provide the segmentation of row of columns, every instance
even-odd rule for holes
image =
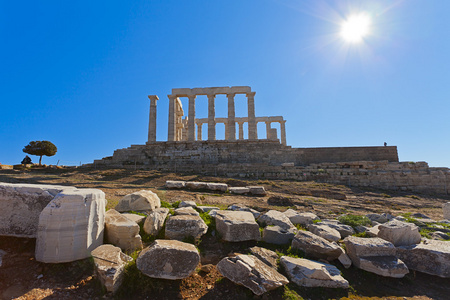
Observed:
[[[184,139],[182,135],[184,124],[183,126],[182,117],[184,114],[180,100],[177,95],[168,95],[169,101],[168,141],[178,141]],[[248,104],[248,116],[245,121],[242,121],[243,118],[238,118],[239,132],[239,140],[244,139],[244,131],[243,127],[245,122],[248,122],[248,140],[257,140],[257,121],[255,115],[255,107],[254,100],[255,92],[246,92]],[[195,105],[196,95],[188,95],[189,102],[187,126],[187,141],[195,141],[195,126],[197,123],[197,139],[202,140],[202,126],[203,122],[199,123],[195,118]],[[235,97],[236,93],[227,93],[228,105],[228,117],[226,121],[226,140],[231,141],[236,141],[236,134]],[[207,94],[208,100],[208,140],[216,140],[215,98],[216,94]],[[158,95],[149,95],[150,103],[149,122],[148,141],[152,142],[156,141],[156,101],[159,100]],[[264,120],[266,124],[267,139],[273,139],[272,133],[271,122],[280,122],[280,137],[282,145],[286,145],[285,120],[270,121]],[[276,130],[274,133],[276,139]]]
[[[176,102],[179,101],[177,95],[168,95],[169,101],[169,113],[168,136],[168,141],[177,141],[176,127],[177,125],[176,114]],[[235,100],[234,102],[235,93],[227,93],[228,103],[228,128],[226,136],[226,140],[232,141],[236,140],[235,127]],[[257,129],[256,125],[254,100],[255,92],[246,93],[248,101],[248,113],[249,135],[249,139],[253,140],[257,140]],[[215,103],[215,94],[208,94],[208,140],[215,140],[216,138]],[[195,141],[195,105],[196,95],[188,95],[189,102],[187,132],[187,141]]]

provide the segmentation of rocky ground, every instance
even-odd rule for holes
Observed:
[[[316,182],[266,181],[243,179],[216,178],[187,175],[161,173],[154,171],[101,170],[83,169],[54,169],[47,168],[26,170],[0,170],[0,182],[71,185],[82,188],[98,188],[105,192],[109,208],[113,208],[123,196],[144,189],[149,189],[157,193],[162,200],[170,203],[186,200],[193,200],[198,204],[226,207],[234,203],[240,203],[260,211],[275,209],[282,211],[292,208],[302,212],[310,211],[322,218],[334,218],[345,213],[364,215],[368,213],[389,213],[395,216],[400,214],[420,212],[436,220],[442,219],[442,204],[449,201],[450,197],[358,188]],[[253,295],[248,289],[236,285],[227,279],[222,277],[214,265],[206,267],[200,266],[194,274],[185,279],[172,281],[151,279],[139,273],[134,265],[129,265],[124,285],[114,298],[123,299],[300,299],[347,299],[448,299],[450,294],[450,280],[413,271],[401,279],[386,278],[354,268],[346,269],[336,261],[335,263],[352,287],[348,290],[316,288],[300,288],[291,284],[258,297]],[[45,264],[34,261],[35,240],[29,239],[0,237],[0,257],[2,262],[0,268],[0,299],[93,299],[112,298],[112,295],[105,294],[94,273],[93,263],[90,259],[62,264]],[[261,197],[241,196],[200,192],[165,190],[164,185],[167,180],[187,180],[221,182],[234,186],[263,185],[268,192],[267,196]],[[248,247],[255,246],[256,242],[232,244],[219,241],[214,236],[207,234],[198,245],[206,258],[203,263],[212,262],[231,253],[247,253]]]

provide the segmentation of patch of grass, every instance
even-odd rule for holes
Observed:
[[[146,214],[134,211],[129,211],[129,213],[137,215],[146,217],[147,215]]]
[[[172,208],[172,205],[169,203],[165,201],[162,201],[161,199],[161,207],[166,208],[170,208],[168,209]]]
[[[413,199],[420,200],[420,197],[419,197],[415,195],[407,195],[404,197],[412,198]]]
[[[316,224],[322,222],[322,220],[318,219],[317,220],[313,220],[313,223]]]
[[[208,231],[210,232],[216,229],[215,218],[208,214],[210,213],[206,212],[199,211],[199,214],[200,216],[208,227]]]
[[[364,226],[369,225],[371,224],[371,220],[364,216],[353,215],[351,214],[346,214],[348,215],[343,215],[338,218],[338,220],[342,223],[346,225],[352,226],[354,228],[358,226]]]
[[[424,237],[430,239],[432,238],[431,235],[434,231],[433,230],[425,229],[420,229],[419,232],[423,238]]]
[[[392,198],[392,196],[388,194],[384,193],[380,195],[383,197],[386,198]]]
[[[300,224],[296,224],[294,225],[298,230],[307,231],[307,228]]]
[[[283,300],[302,300],[303,298],[299,295],[298,294],[295,290],[289,288],[288,285],[285,285],[284,287],[284,291],[282,297]]]
[[[353,236],[358,237],[366,238],[370,238],[370,237],[367,232],[360,232],[362,233],[357,233],[353,234]]]

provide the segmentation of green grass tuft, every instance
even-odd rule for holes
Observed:
[[[371,220],[364,216],[353,215],[351,214],[346,214],[348,215],[343,215],[338,218],[338,220],[342,223],[346,225],[352,226],[354,228],[358,226],[364,226],[369,225],[371,224]]]

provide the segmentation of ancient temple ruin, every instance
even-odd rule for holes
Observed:
[[[150,103],[148,138],[146,143],[141,145],[132,145],[127,148],[115,150],[113,156],[94,161],[94,168],[107,167],[143,169],[153,169],[163,171],[232,176],[253,176],[277,178],[281,175],[285,176],[288,168],[298,168],[313,164],[364,161],[377,161],[398,162],[397,148],[393,146],[365,147],[296,148],[289,147],[286,142],[286,120],[281,116],[265,116],[257,117],[255,111],[255,93],[249,86],[235,86],[231,87],[175,88],[168,96],[168,132],[167,141],[156,141],[156,127],[161,125],[157,119],[157,102],[161,101],[157,95],[149,95]],[[226,118],[216,118],[215,103],[216,95],[226,95],[228,101]],[[208,118],[196,118],[196,96],[207,96]],[[235,96],[239,94],[245,95],[247,99],[247,117],[236,117]],[[225,139],[216,139],[216,124],[225,124]],[[266,123],[266,136],[258,136],[257,125],[261,122]],[[188,106],[186,115],[181,99],[188,98]],[[202,125],[207,123],[207,135],[202,132]],[[279,133],[277,128],[272,128],[272,123],[279,123]],[[247,138],[244,138],[244,129],[247,129]],[[302,170],[297,170],[301,177]]]
[[[258,140],[257,127],[257,123],[264,122],[266,125],[266,140],[278,140],[277,129],[271,127],[271,123],[280,123],[280,136],[281,144],[286,145],[286,136],[285,121],[282,116],[258,117],[255,116],[255,93],[249,86],[235,86],[231,87],[187,88],[180,88],[172,89],[172,94],[168,95],[169,102],[168,131],[168,137],[167,141],[199,141],[203,140],[202,129],[202,125],[208,123],[207,141],[216,141],[216,124],[221,123],[225,124],[225,140],[228,141],[244,140],[244,125],[247,124],[248,128],[248,140]],[[150,103],[149,128],[148,135],[148,143],[156,142],[156,112],[158,95],[149,95]],[[228,118],[215,118],[215,97],[221,94],[226,95],[228,100]],[[248,117],[235,117],[235,94],[243,94],[247,96]],[[208,99],[208,118],[196,118],[196,97],[201,95],[206,95]],[[189,99],[188,115],[183,118],[184,112],[180,97],[185,97]],[[236,123],[238,126],[238,137],[236,137]]]

